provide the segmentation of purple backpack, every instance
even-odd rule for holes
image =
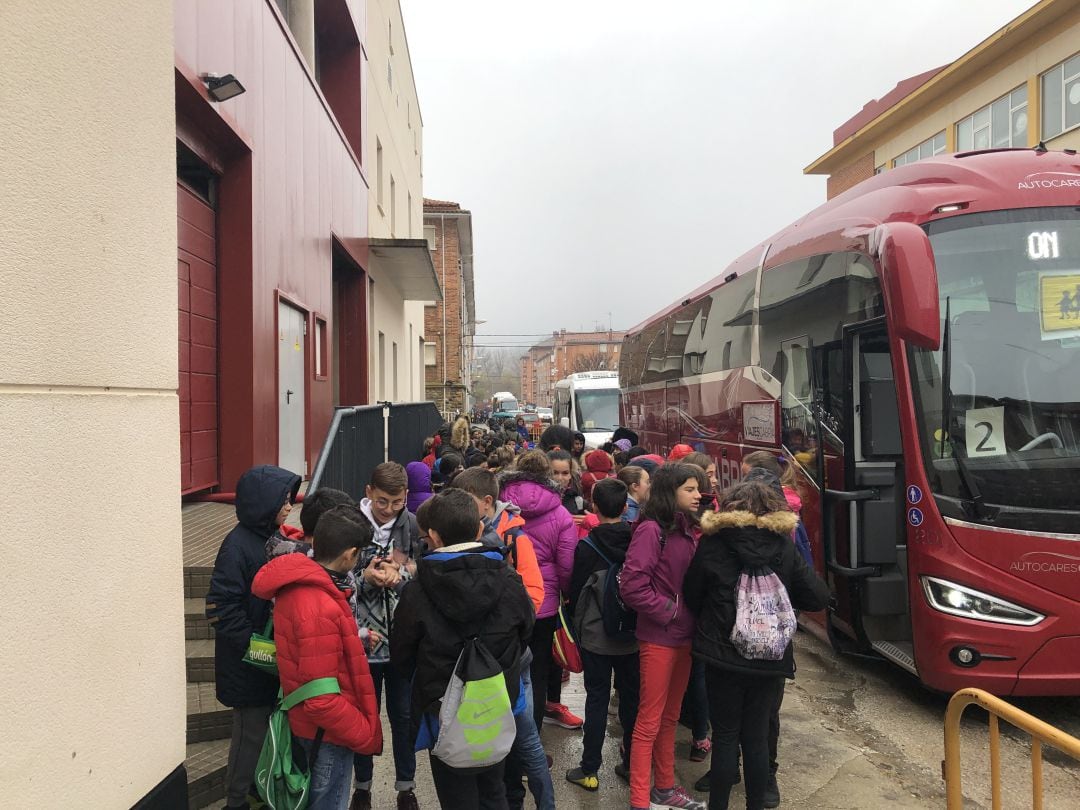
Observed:
[[[797,620],[785,587],[779,577],[768,567],[743,570],[736,586],[736,616],[730,639],[736,650],[742,657],[754,660],[778,661],[782,659],[796,629]]]

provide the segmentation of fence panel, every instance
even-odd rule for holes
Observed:
[[[384,419],[382,405],[337,408],[335,412],[307,492],[313,492],[321,486],[343,490],[358,500],[363,497],[365,487],[375,466],[384,461]],[[424,438],[433,434],[443,421],[433,402],[390,404],[388,432],[390,460],[404,464],[420,459]]]

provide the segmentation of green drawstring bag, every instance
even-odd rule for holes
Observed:
[[[280,690],[278,704],[269,717],[268,729],[257,764],[255,778],[258,794],[270,810],[305,810],[309,801],[311,772],[323,739],[324,730],[319,727],[305,768],[301,768],[293,759],[293,741],[288,719],[288,710],[307,699],[326,694],[340,694],[340,686],[336,677],[314,679],[299,687],[287,696],[282,697]]]
[[[253,633],[249,640],[249,645],[242,660],[246,663],[266,672],[276,675],[278,671],[276,660],[276,644],[273,637],[273,616],[271,615],[262,634]]]

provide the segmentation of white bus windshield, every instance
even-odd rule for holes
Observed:
[[[575,405],[578,430],[582,432],[609,432],[619,425],[619,389],[604,389],[584,390],[578,389],[575,393]]]

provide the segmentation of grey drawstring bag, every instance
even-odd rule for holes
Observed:
[[[499,664],[479,639],[473,636],[466,639],[443,697],[439,715],[439,733],[431,753],[449,767],[456,769],[480,769],[499,763],[508,755],[516,735],[516,725],[505,677]]]

